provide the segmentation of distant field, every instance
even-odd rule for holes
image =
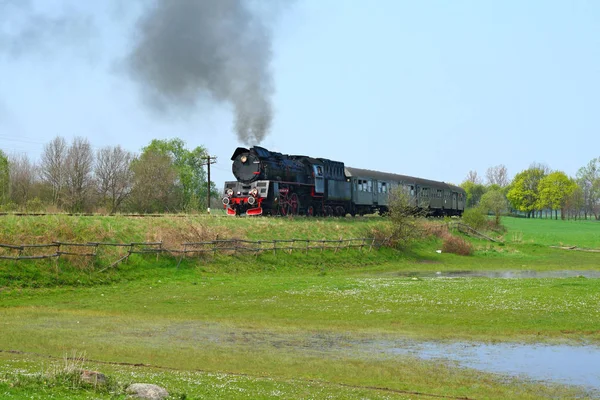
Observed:
[[[202,399],[257,398],[421,399],[439,395],[445,398],[571,398],[582,395],[577,389],[529,382],[407,356],[393,356],[382,350],[386,343],[421,340],[478,342],[600,344],[600,279],[579,278],[507,279],[421,277],[419,272],[525,270],[550,271],[599,269],[600,254],[551,249],[550,244],[598,248],[599,223],[591,221],[559,221],[503,218],[508,230],[505,234],[490,233],[505,243],[468,238],[477,250],[469,257],[437,252],[443,243],[433,236],[401,251],[385,248],[370,251],[346,250],[225,256],[184,260],[178,267],[176,257],[138,256],[105,271],[97,265],[55,266],[48,262],[0,263],[0,393],[11,398],[121,398],[125,395],[71,388],[47,378],[36,380],[22,374],[43,371],[69,353],[86,353],[86,367],[104,371],[123,385],[138,379],[166,386],[176,398]],[[95,240],[133,241],[162,238],[172,243],[194,236],[250,239],[359,237],[389,228],[390,221],[382,218],[319,219],[182,217],[174,218],[73,217],[7,217],[0,241]],[[116,363],[146,364],[140,368]]]
[[[522,241],[525,243],[534,243],[542,245],[567,246],[576,246],[586,248],[600,248],[600,221],[592,220],[564,220],[513,218],[503,218],[502,223],[507,227],[509,232],[506,237],[507,240],[512,240],[522,234]]]

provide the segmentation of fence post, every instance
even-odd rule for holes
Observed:
[[[177,265],[177,269],[178,269],[182,260],[186,255],[187,245],[187,243],[184,243],[183,246],[183,250]]]
[[[132,253],[134,245],[133,243],[130,243],[128,252],[126,257],[125,260],[127,263],[129,260],[129,258]]]
[[[335,254],[337,253],[342,242],[342,238],[343,238],[341,235],[335,250],[334,253]]]

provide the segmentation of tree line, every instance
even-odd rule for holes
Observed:
[[[562,219],[593,218],[600,221],[600,157],[593,159],[579,169],[575,177],[570,177],[562,171],[553,171],[546,164],[534,163],[528,168],[516,174],[513,179],[509,181],[506,167],[502,165],[488,168],[486,172],[486,181],[485,185],[476,171],[469,171],[465,180],[460,186],[467,192],[467,207],[471,208],[480,207],[486,211],[492,211],[497,216],[508,209],[522,213],[529,218],[548,216],[558,219],[559,210]]]
[[[182,139],[153,140],[137,155],[117,145],[104,147],[94,152],[88,140],[81,137],[75,137],[69,145],[63,137],[58,136],[44,146],[42,156],[38,163],[34,162],[25,154],[7,155],[0,149],[0,211],[33,211],[98,212],[114,214],[120,212],[143,213],[186,212],[207,210],[207,195],[208,191],[206,167],[208,156],[206,149],[201,146],[189,150]],[[217,199],[219,192],[214,183],[210,182],[211,197]]]

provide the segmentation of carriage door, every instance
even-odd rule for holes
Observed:
[[[380,182],[373,180],[373,204],[377,205],[378,203],[378,194],[381,189]]]
[[[452,209],[455,210],[458,208],[458,193],[456,192],[452,192]]]
[[[324,186],[323,167],[320,165],[313,165],[313,171],[315,187],[315,194],[323,194],[324,190]]]

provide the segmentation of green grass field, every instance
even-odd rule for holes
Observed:
[[[442,397],[449,398],[566,398],[583,395],[577,389],[503,377],[408,356],[393,356],[381,349],[384,343],[408,341],[445,341],[531,343],[600,344],[600,283],[598,279],[572,278],[516,279],[470,278],[441,279],[417,276],[423,272],[525,270],[545,271],[594,270],[600,266],[600,254],[549,248],[556,245],[599,248],[600,224],[592,221],[554,221],[504,218],[507,231],[502,245],[470,238],[477,251],[470,257],[435,252],[442,246],[439,238],[425,239],[402,251],[391,249],[299,252],[184,260],[178,268],[176,257],[133,256],[129,262],[99,273],[99,265],[60,265],[60,272],[47,262],[0,263],[0,398],[125,398],[123,387],[137,380],[166,386],[174,398],[282,398],[397,399]],[[385,228],[389,221],[379,218],[315,220],[216,218],[127,219],[116,217],[40,217],[6,218],[3,240],[96,240],[144,240],[158,236],[173,243],[190,235],[186,228],[196,235],[258,239],[362,237]],[[116,384],[106,391],[66,384],[49,373],[65,363],[64,357],[75,352],[86,355],[85,367],[107,373]],[[52,231],[61,237],[50,238],[48,230],[57,223],[61,228]]]

